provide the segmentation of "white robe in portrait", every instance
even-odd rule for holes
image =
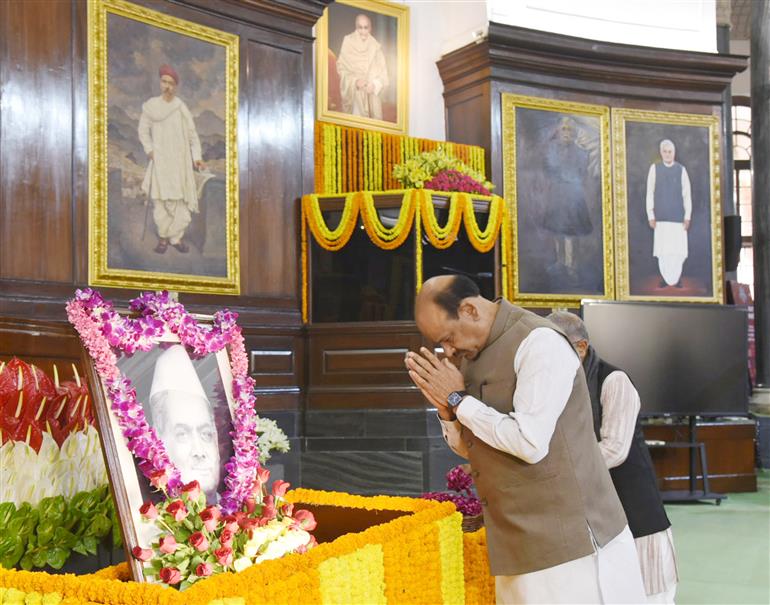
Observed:
[[[682,222],[657,221],[654,229],[653,256],[657,258],[661,275],[668,285],[675,285],[680,279],[684,262],[688,255],[688,235]],[[682,165],[681,187],[684,209],[684,220],[690,221],[692,212],[691,184],[686,169]],[[651,164],[647,179],[646,208],[648,220],[654,220],[654,198],[656,179],[655,164]]]
[[[150,99],[143,104],[138,130],[139,138],[146,154],[152,152],[154,157],[148,165],[142,187],[145,194],[154,201],[153,217],[160,237],[169,239],[171,244],[179,243],[191,219],[191,213],[198,213],[198,195],[192,163],[202,160],[200,142],[191,113],[184,102],[176,96],[168,102],[159,96]]]
[[[377,119],[383,119],[382,104],[380,93],[389,83],[386,64],[381,46],[371,34],[366,40],[362,40],[358,33],[354,32],[344,37],[339,56],[336,63],[337,70],[340,77],[340,91],[344,112],[352,114]],[[365,90],[356,88],[356,82],[359,78],[373,84],[375,90],[368,94]]]

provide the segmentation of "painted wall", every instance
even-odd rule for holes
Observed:
[[[402,0],[410,7],[410,90],[409,135],[441,140],[445,138],[443,88],[435,63],[441,56],[464,46],[485,35],[489,21],[606,41],[709,52],[716,52],[716,19],[715,0],[548,0]]]

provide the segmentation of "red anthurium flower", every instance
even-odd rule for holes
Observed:
[[[184,504],[181,500],[175,500],[169,504],[167,508],[167,512],[173,516],[176,521],[181,521],[185,519],[188,515],[188,511]]]
[[[244,500],[244,504],[246,508],[246,511],[249,515],[253,513],[256,507],[256,502],[254,498],[250,497]]]
[[[182,494],[187,495],[190,500],[197,500],[197,499],[201,492],[200,486],[197,480],[195,480],[186,484],[181,488]]]
[[[311,531],[316,528],[317,524],[313,514],[307,510],[302,509],[294,512],[294,520],[293,527],[302,529],[306,531]]]
[[[201,552],[208,550],[209,546],[209,542],[203,533],[199,531],[194,533],[190,536],[189,541],[190,545],[198,551]]]
[[[205,577],[211,575],[213,571],[213,565],[207,562],[205,563],[200,563],[197,567],[196,565],[195,574],[200,577]]]
[[[175,552],[178,546],[178,545],[173,535],[168,534],[161,537],[159,541],[159,549],[162,553],[166,554],[170,554]]]
[[[265,468],[260,466],[257,472],[257,481],[262,485],[266,484],[269,479],[270,474],[269,470]]]
[[[284,497],[284,496],[290,485],[288,482],[281,480],[276,480],[272,486],[272,491],[273,495],[276,499]]]
[[[135,546],[132,550],[132,555],[138,560],[144,562],[149,561],[153,556],[153,549],[144,549],[139,546]]]
[[[164,567],[160,570],[159,574],[160,578],[163,582],[167,584],[172,585],[178,584],[181,580],[181,574],[179,570],[175,568]]]
[[[158,517],[158,512],[154,504],[150,501],[146,501],[139,509],[141,515],[148,520],[152,520]]]

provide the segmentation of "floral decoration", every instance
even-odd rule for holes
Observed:
[[[248,375],[248,363],[241,331],[236,322],[237,315],[225,309],[216,313],[210,326],[200,324],[166,292],[143,294],[130,302],[130,308],[137,317],[122,317],[98,292],[88,289],[77,293],[67,306],[68,317],[80,335],[107,390],[112,408],[129,449],[138,460],[138,467],[164,497],[158,505],[147,502],[139,509],[143,519],[154,524],[161,534],[147,549],[137,544],[132,550],[133,557],[144,563],[145,575],[182,590],[209,576],[231,570],[240,571],[256,563],[292,552],[303,552],[313,547],[315,542],[308,532],[316,526],[313,515],[305,510],[296,510],[282,499],[290,484],[279,480],[267,491],[270,472],[260,466],[258,440],[259,427],[254,406],[254,382]],[[182,486],[180,470],[170,461],[164,445],[147,421],[130,380],[117,369],[116,349],[128,354],[153,349],[169,331],[198,357],[228,348],[233,376],[232,391],[236,403],[232,431],[234,455],[226,464],[225,490],[218,505],[207,506],[197,480]]]
[[[444,502],[447,501],[454,503],[458,511],[465,516],[474,516],[482,514],[482,509],[481,502],[473,491],[473,482],[472,478],[463,465],[458,465],[449,470],[446,476],[448,491],[438,492],[427,492],[422,495],[423,498]]]
[[[472,168],[458,159],[447,154],[443,148],[439,148],[433,151],[426,151],[410,157],[393,168],[393,175],[404,187],[413,188],[429,188],[426,184],[442,171],[454,171],[465,175],[490,192],[495,187],[484,176],[480,171]]]
[[[369,497],[302,489],[286,493],[286,501],[309,508],[332,507],[327,513],[337,516],[336,525],[342,528],[352,509],[372,511],[368,529],[344,534],[319,545],[304,555],[292,554],[280,559],[266,561],[237,573],[223,573],[198,582],[183,592],[166,590],[155,584],[130,582],[126,563],[85,576],[53,575],[0,569],[0,587],[11,588],[27,593],[59,593],[67,604],[134,605],[138,603],[154,603],[160,605],[223,605],[233,603],[268,603],[272,605],[321,604],[324,600],[322,595],[339,595],[337,602],[354,602],[352,596],[365,595],[369,602],[384,602],[396,604],[427,603],[461,604],[465,602],[469,587],[463,576],[463,545],[468,539],[460,532],[461,516],[451,504],[411,498],[379,496]],[[365,587],[359,572],[375,582]],[[387,512],[390,521],[383,522],[382,512]]]
[[[321,194],[337,194],[358,191],[377,191],[399,189],[399,183],[393,174],[394,167],[411,157],[440,149],[447,155],[464,163],[483,177],[485,168],[485,156],[483,147],[410,137],[321,122],[316,122],[315,135],[315,192]]]
[[[473,193],[490,196],[491,192],[474,178],[457,170],[447,169],[436,173],[430,180],[426,181],[424,187],[427,189],[438,191],[455,191],[469,193]]]

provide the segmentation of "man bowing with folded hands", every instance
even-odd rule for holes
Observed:
[[[476,284],[464,276],[437,276],[425,282],[415,304],[415,320],[422,336],[442,347],[447,358],[441,361],[428,349],[407,353],[405,361],[410,377],[438,412],[445,439],[457,454],[469,459],[484,513],[491,573],[496,577],[496,603],[642,603],[646,600],[633,538],[594,435],[590,399],[580,360],[566,337],[552,323],[503,299],[493,302],[482,297]]]

